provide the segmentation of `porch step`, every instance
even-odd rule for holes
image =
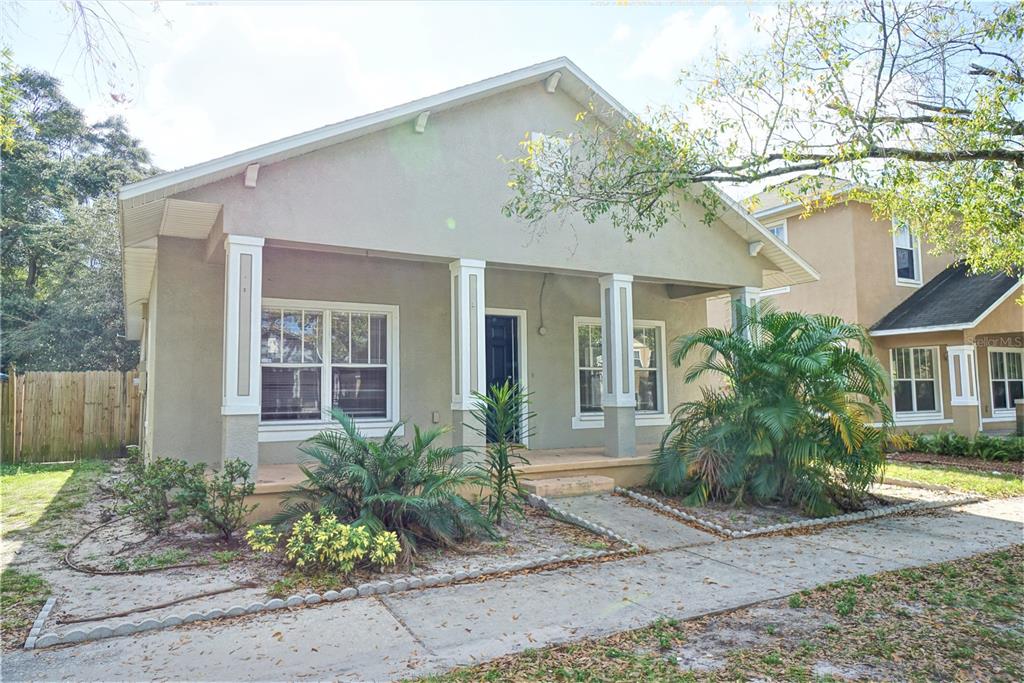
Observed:
[[[611,492],[615,486],[615,481],[610,477],[592,475],[588,476],[561,477],[529,480],[523,482],[523,486],[526,491],[544,497],[563,497],[576,496],[606,492]]]

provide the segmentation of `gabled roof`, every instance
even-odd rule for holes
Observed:
[[[965,263],[958,262],[937,275],[891,311],[871,328],[870,335],[875,336],[928,332],[964,330],[975,327],[994,309],[1013,294],[1022,285],[1021,280],[1002,273],[994,274],[972,274]]]

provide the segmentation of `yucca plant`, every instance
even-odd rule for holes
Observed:
[[[707,328],[676,340],[671,361],[679,366],[690,353],[703,348],[704,356],[687,371],[686,382],[691,383],[713,374],[723,381],[719,387],[703,387],[701,399],[678,406],[658,450],[651,485],[665,493],[685,495],[690,504],[703,504],[709,500],[731,501],[748,500],[793,503],[814,516],[856,507],[884,463],[882,429],[870,427],[867,422],[891,423],[884,371],[870,353],[871,342],[864,329],[833,316],[779,312],[764,302],[749,307],[737,302],[737,323],[731,331]]]
[[[349,415],[337,410],[332,414],[339,428],[322,431],[304,443],[299,449],[314,462],[299,465],[307,479],[287,495],[283,510],[272,521],[277,525],[291,523],[308,513],[317,516],[322,508],[342,521],[367,528],[374,533],[390,530],[398,534],[404,561],[409,560],[422,542],[451,546],[477,533],[492,534],[493,530],[487,518],[471,503],[460,495],[459,491],[488,484],[475,466],[457,464],[463,448],[437,446],[434,442],[446,432],[445,427],[423,431],[417,426],[411,441],[406,443],[397,436],[399,425],[394,426],[379,440],[364,438]]]
[[[490,486],[484,498],[489,519],[500,526],[510,513],[521,516],[525,513],[520,501],[526,496],[519,482],[515,467],[530,464],[521,452],[532,415],[528,409],[529,395],[523,392],[518,383],[507,380],[502,384],[493,384],[486,395],[474,392],[474,404],[473,415],[479,425],[472,428],[487,439],[483,464]]]

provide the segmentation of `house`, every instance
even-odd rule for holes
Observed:
[[[756,218],[777,237],[797,250],[821,275],[820,281],[768,289],[760,293],[782,309],[831,314],[869,328],[876,354],[891,377],[891,402],[896,425],[911,431],[953,430],[970,436],[980,431],[1001,433],[1015,429],[1015,399],[1024,399],[1024,308],[1014,300],[1022,295],[1021,281],[1003,274],[971,275],[965,265],[940,254],[934,254],[904,227],[894,226],[890,220],[875,218],[870,205],[854,201],[842,202],[806,215],[800,202],[792,202],[776,189],[747,200]],[[840,198],[849,185],[838,179],[824,179],[822,190]]]
[[[225,458],[251,461],[263,490],[297,472],[298,444],[328,425],[332,407],[349,412],[367,436],[380,436],[401,420],[425,426],[450,425],[453,444],[481,445],[472,418],[473,394],[511,376],[532,393],[531,458],[537,471],[553,476],[570,462],[615,475],[617,466],[642,464],[670,419],[670,408],[696,392],[665,359],[672,339],[706,325],[706,297],[723,293],[750,301],[762,287],[798,286],[818,277],[813,268],[730,199],[715,224],[704,225],[700,207],[683,202],[677,219],[651,238],[630,242],[608,222],[589,223],[572,216],[559,216],[534,227],[502,216],[501,208],[509,196],[507,159],[516,157],[526,132],[564,139],[590,102],[606,124],[618,124],[629,113],[567,58],[560,58],[385,110],[266,144],[126,186],[119,197],[124,250],[127,335],[141,341],[144,373],[144,452],[218,465]]]

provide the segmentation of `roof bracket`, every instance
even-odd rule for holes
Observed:
[[[246,166],[244,177],[244,186],[247,188],[255,188],[257,184],[258,173],[260,167],[260,163],[253,163]]]
[[[561,76],[561,71],[556,71],[548,76],[545,81],[545,90],[550,94],[555,93]]]
[[[761,251],[765,244],[761,241],[753,241],[748,243],[748,252],[751,257],[757,256]]]
[[[430,111],[420,112],[415,121],[415,126],[414,128],[416,133],[420,134],[424,133],[430,113]]]

